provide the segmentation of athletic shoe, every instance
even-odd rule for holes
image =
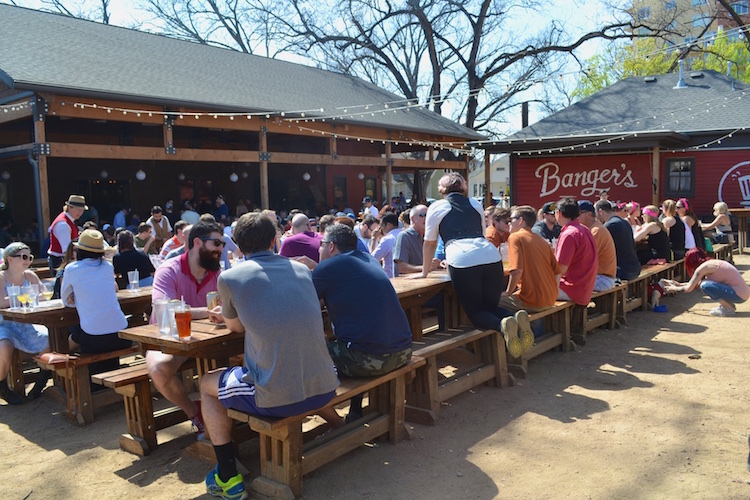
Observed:
[[[524,353],[532,347],[533,347],[535,338],[531,327],[528,313],[524,310],[520,310],[514,315],[520,331],[522,350]]]
[[[205,426],[202,418],[201,405],[200,399],[194,402],[198,408],[198,412],[196,416],[191,419],[193,431],[196,435],[197,440],[201,441],[205,440]]]
[[[731,316],[735,314],[735,311],[731,309],[723,307],[722,305],[711,310],[710,313],[711,316]]]
[[[518,324],[516,320],[512,315],[503,319],[501,323],[501,331],[503,334],[508,351],[512,358],[519,358],[523,352],[521,342],[518,337]]]
[[[205,482],[208,494],[228,500],[245,500],[248,496],[243,481],[243,477],[239,473],[226,482],[222,482],[218,475],[218,465],[208,473]]]

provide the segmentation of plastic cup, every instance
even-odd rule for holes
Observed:
[[[18,296],[20,293],[20,286],[16,285],[10,285],[6,288],[8,289],[9,307],[12,309],[16,309],[20,308],[20,302]]]
[[[170,336],[171,332],[170,317],[169,312],[167,307],[168,301],[167,299],[158,299],[153,301],[153,313],[157,322],[159,333],[163,336]]]
[[[175,307],[174,312],[175,320],[177,327],[178,338],[181,340],[189,340],[191,337],[191,315],[190,306],[178,305],[180,306]]]
[[[138,269],[133,271],[128,271],[128,275],[129,289],[134,293],[139,290],[139,273]]]

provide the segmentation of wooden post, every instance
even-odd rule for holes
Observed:
[[[485,186],[484,195],[484,207],[486,208],[490,206],[492,200],[490,195],[491,191],[491,165],[490,156],[489,152],[485,149],[484,168],[485,166],[484,173]]]
[[[390,141],[386,141],[385,145],[386,163],[386,189],[385,204],[390,203],[392,195],[392,171],[393,165],[392,150],[392,146]]]
[[[660,206],[659,194],[660,190],[660,149],[658,145],[653,147],[652,160],[652,176],[653,180],[652,191],[652,204],[656,206]]]
[[[40,227],[45,229],[49,227],[51,221],[50,214],[49,187],[48,180],[47,155],[41,151],[41,145],[46,143],[46,132],[44,118],[37,110],[34,121],[35,144],[39,146],[40,153],[37,158],[39,173],[40,206],[42,218]]]
[[[269,194],[268,167],[268,160],[270,160],[270,155],[267,148],[267,127],[262,126],[259,132],[259,154],[260,176],[261,206],[262,209],[270,209]]]

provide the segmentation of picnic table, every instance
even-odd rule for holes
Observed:
[[[419,341],[423,336],[422,313],[422,306],[435,295],[443,291],[447,291],[451,289],[450,277],[446,271],[433,271],[425,278],[413,279],[403,276],[391,278],[391,282],[396,292],[402,307],[407,316],[412,332],[412,338]],[[447,293],[446,300],[446,321],[449,325],[454,322],[451,317],[453,296]]]
[[[68,327],[81,324],[75,307],[65,307],[60,299],[44,302],[40,302],[39,306],[33,309],[0,309],[0,315],[6,320],[22,323],[30,323],[44,325],[49,329],[50,341],[50,346],[53,351],[61,353],[68,353]],[[143,287],[135,291],[127,290],[118,290],[117,295],[119,304],[125,314],[136,316],[146,314],[150,314],[152,287]]]
[[[747,235],[748,227],[748,220],[750,216],[750,208],[730,208],[730,214],[738,218],[738,248],[739,254],[743,254],[744,250],[748,245],[748,239]]]
[[[60,299],[40,302],[39,306],[33,309],[0,309],[3,320],[43,325],[48,328],[50,347],[52,351],[60,353],[69,353],[68,336],[69,327],[80,324],[76,307],[65,307]],[[142,316],[151,312],[151,287],[143,287],[136,291],[122,290],[117,292],[118,300],[123,311],[127,315],[132,315],[135,321],[145,321]],[[22,364],[20,356],[15,356],[10,368],[9,379],[11,389],[22,395],[24,388],[24,381]],[[64,387],[63,381],[55,376],[55,386]]]

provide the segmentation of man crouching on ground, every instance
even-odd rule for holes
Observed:
[[[327,351],[320,306],[309,270],[303,265],[273,253],[276,233],[273,223],[260,213],[246,213],[238,221],[233,234],[240,251],[245,255],[246,262],[222,273],[218,280],[218,290],[222,305],[211,311],[211,321],[224,322],[232,332],[245,332],[244,351],[245,366],[216,370],[203,376],[201,383],[202,410],[206,428],[219,462],[206,478],[207,493],[227,499],[247,498],[241,474],[237,472],[231,437],[232,421],[227,414],[227,407],[258,416],[287,417],[323,407],[334,397],[338,382],[333,363]],[[293,298],[293,314],[289,313],[289,299]]]

